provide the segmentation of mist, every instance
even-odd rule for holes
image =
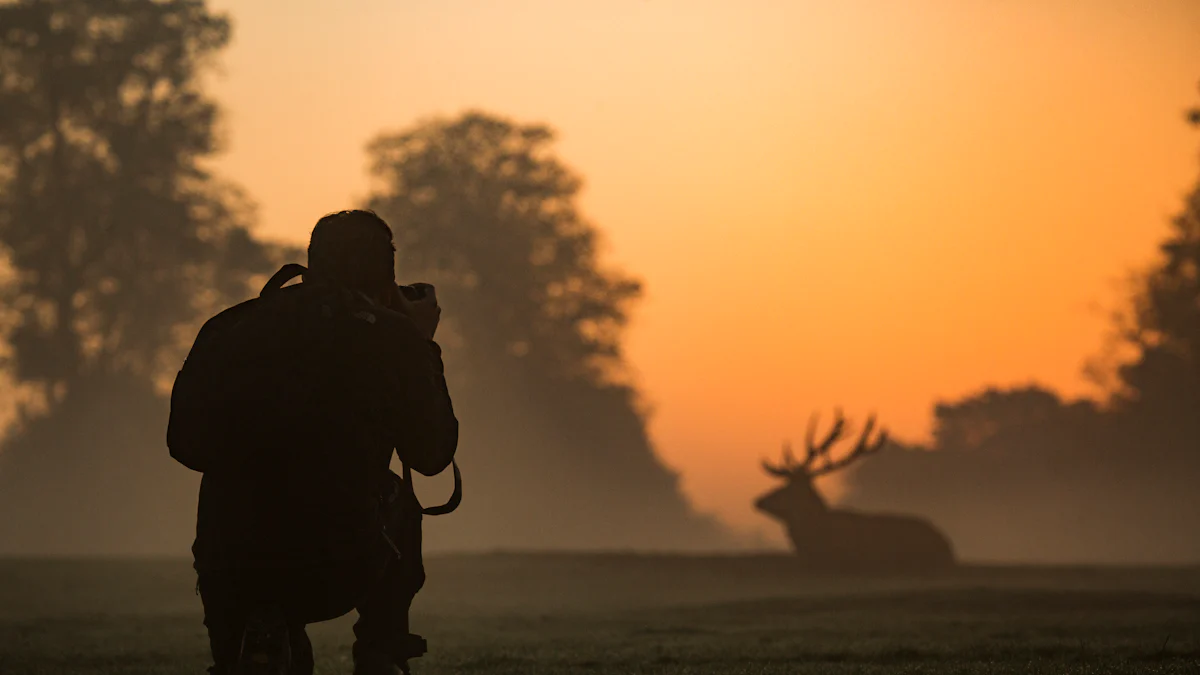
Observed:
[[[200,325],[215,312],[255,295],[267,277],[285,262],[304,262],[303,247],[259,234],[250,196],[205,168],[220,148],[219,110],[200,77],[229,43],[233,22],[198,5],[142,3],[104,14],[81,2],[5,5],[0,62],[0,239],[4,257],[3,362],[10,422],[0,449],[0,555],[186,556],[194,533],[198,475],[171,461],[164,443],[171,383]],[[629,318],[648,292],[639,272],[608,264],[604,224],[591,222],[580,201],[586,172],[563,161],[553,120],[522,119],[501,111],[470,108],[375,131],[360,151],[373,188],[352,204],[329,204],[329,211],[358,206],[376,210],[397,232],[398,280],[433,282],[445,311],[441,333],[450,390],[462,426],[459,455],[466,490],[460,511],[428,521],[425,542],[430,551],[557,550],[728,552],[767,547],[761,540],[694,505],[649,433],[653,412],[627,353]],[[1109,383],[1101,396],[1068,401],[1047,384],[1015,389],[980,381],[977,394],[932,405],[933,438],[928,444],[896,442],[851,470],[841,508],[924,516],[948,534],[962,560],[1013,563],[1185,563],[1200,560],[1200,505],[1194,488],[1200,475],[1200,193],[1192,192],[1164,232],[1159,256],[1133,287],[1113,333],[1127,355],[1106,364]],[[748,327],[741,343],[727,345],[730,361],[766,359],[754,347],[764,337]],[[418,493],[427,504],[443,501],[449,476],[418,480]]]

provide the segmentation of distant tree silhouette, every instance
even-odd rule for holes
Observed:
[[[1121,525],[1100,514],[1101,492],[1119,501],[1126,489],[1103,490],[1102,485],[1119,487],[1125,461],[1114,464],[1117,448],[1109,443],[1111,421],[1090,401],[1064,401],[1055,393],[1036,385],[1008,389],[990,388],[960,400],[935,405],[932,442],[929,447],[897,445],[893,452],[882,453],[852,473],[846,503],[858,508],[901,510],[927,516],[944,528],[963,558],[1063,559],[1089,548],[1097,556],[1120,551]]]
[[[1137,356],[1115,368],[1119,386],[1107,401],[1062,401],[1057,394],[1038,386],[1007,389],[990,388],[961,400],[936,405],[932,447],[884,454],[854,474],[847,503],[866,508],[900,508],[933,517],[947,529],[965,557],[1070,560],[1200,561],[1200,445],[1200,183],[1187,196],[1181,213],[1174,219],[1155,266],[1140,279],[1128,313],[1117,325],[1121,336]],[[1191,111],[1190,119],[1200,121],[1200,111]]]
[[[1120,404],[1137,409],[1161,422],[1169,418],[1173,424],[1192,424],[1191,431],[1200,433],[1200,362],[1200,182],[1185,197],[1183,209],[1172,221],[1170,234],[1160,246],[1160,257],[1153,269],[1143,278],[1132,304],[1131,319],[1124,333],[1125,339],[1137,349],[1138,358],[1118,369],[1124,389],[1118,395]],[[1193,125],[1200,126],[1200,110],[1192,110]]]
[[[247,213],[237,191],[216,181],[199,163],[216,150],[217,108],[200,90],[197,74],[230,37],[229,21],[208,11],[202,0],[24,0],[0,5],[0,236],[9,272],[6,293],[9,373],[26,392],[15,429],[0,457],[0,547],[74,551],[110,551],[186,549],[195,497],[193,479],[171,466],[164,447],[165,405],[154,385],[173,373],[198,321],[220,305],[247,298],[251,278],[269,271],[280,251],[254,239],[246,227]]]
[[[379,137],[368,148],[379,187],[368,202],[397,229],[399,279],[425,278],[434,283],[444,304],[448,371],[464,421],[461,460],[479,507],[456,514],[456,535],[447,534],[446,545],[711,547],[723,540],[715,525],[691,512],[679,490],[677,477],[654,456],[635,389],[629,384],[620,339],[630,305],[640,294],[640,282],[598,263],[599,232],[581,216],[574,201],[582,181],[552,154],[553,132],[548,128],[472,111],[453,119],[432,119],[407,130]]]

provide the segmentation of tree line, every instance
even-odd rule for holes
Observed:
[[[945,527],[967,558],[1134,562],[1171,561],[1193,563],[1200,559],[1200,398],[1200,180],[1185,197],[1159,248],[1152,268],[1137,277],[1125,309],[1114,320],[1115,355],[1088,365],[1086,372],[1106,389],[1105,396],[1067,401],[1045,386],[987,387],[976,395],[935,405],[932,442],[879,455],[855,473],[847,501],[858,507],[900,509],[926,515]],[[1200,107],[1187,111],[1186,120],[1200,128]]]
[[[5,368],[14,412],[0,455],[0,552],[141,553],[183,552],[190,542],[198,477],[173,464],[163,447],[169,385],[200,323],[219,309],[255,295],[260,285],[282,262],[303,260],[302,249],[256,235],[245,195],[201,166],[219,149],[215,131],[221,112],[200,86],[199,77],[231,39],[231,22],[199,0],[21,0],[0,5],[0,238],[3,266]],[[389,220],[398,234],[398,278],[434,282],[449,311],[441,335],[463,424],[462,453],[473,507],[429,535],[433,546],[715,547],[729,536],[715,520],[694,513],[681,494],[677,475],[661,463],[650,444],[639,394],[627,381],[620,337],[641,282],[598,261],[598,233],[574,205],[581,179],[553,155],[553,130],[473,110],[454,118],[429,119],[397,133],[382,134],[366,148],[381,186],[365,203]]]
[[[0,351],[12,415],[0,454],[0,553],[153,553],[185,551],[190,540],[198,477],[175,465],[165,453],[166,392],[196,329],[212,312],[249,297],[282,262],[303,260],[300,248],[256,234],[247,195],[202,167],[216,152],[220,111],[198,82],[231,38],[232,23],[201,0],[19,0],[0,4]],[[399,132],[379,134],[366,148],[377,187],[363,205],[379,211],[397,231],[399,279],[432,281],[449,308],[442,334],[455,401],[463,419],[462,456],[471,507],[428,533],[433,547],[568,547],[713,548],[732,544],[735,535],[688,507],[675,473],[661,463],[648,437],[644,404],[629,380],[621,341],[628,314],[642,293],[639,279],[600,263],[598,232],[575,205],[582,179],[555,156],[553,129],[472,110],[459,116],[427,119]],[[995,389],[935,406],[933,441],[878,455],[853,474],[849,504],[926,514],[949,532],[965,558],[1197,559],[1200,555],[1200,497],[1194,487],[1200,465],[1200,184],[1170,226],[1154,269],[1142,277],[1117,330],[1134,357],[1109,365],[1115,383],[1106,398],[1067,401],[1043,386]]]

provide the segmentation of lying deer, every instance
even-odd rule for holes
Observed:
[[[830,509],[813,485],[814,479],[827,475],[883,448],[889,439],[884,429],[871,441],[871,434],[875,425],[874,417],[869,418],[858,440],[849,453],[835,460],[829,451],[845,430],[845,420],[838,410],[832,430],[819,444],[814,441],[817,418],[813,416],[806,436],[807,452],[803,461],[797,462],[788,443],[784,445],[782,462],[778,465],[763,460],[763,467],[769,474],[786,480],[785,485],[759,498],[754,504],[757,509],[783,522],[796,553],[812,567],[840,569],[852,568],[897,571],[914,571],[946,568],[955,564],[951,542],[927,520],[904,515],[861,513],[846,509]]]

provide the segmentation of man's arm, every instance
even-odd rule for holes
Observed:
[[[382,413],[386,432],[402,462],[412,470],[427,476],[436,475],[449,466],[457,449],[459,427],[446,382],[440,346],[420,333],[415,324],[404,315],[384,309],[379,309],[380,335],[386,335],[391,344],[378,345],[386,354],[383,365],[387,407]]]

